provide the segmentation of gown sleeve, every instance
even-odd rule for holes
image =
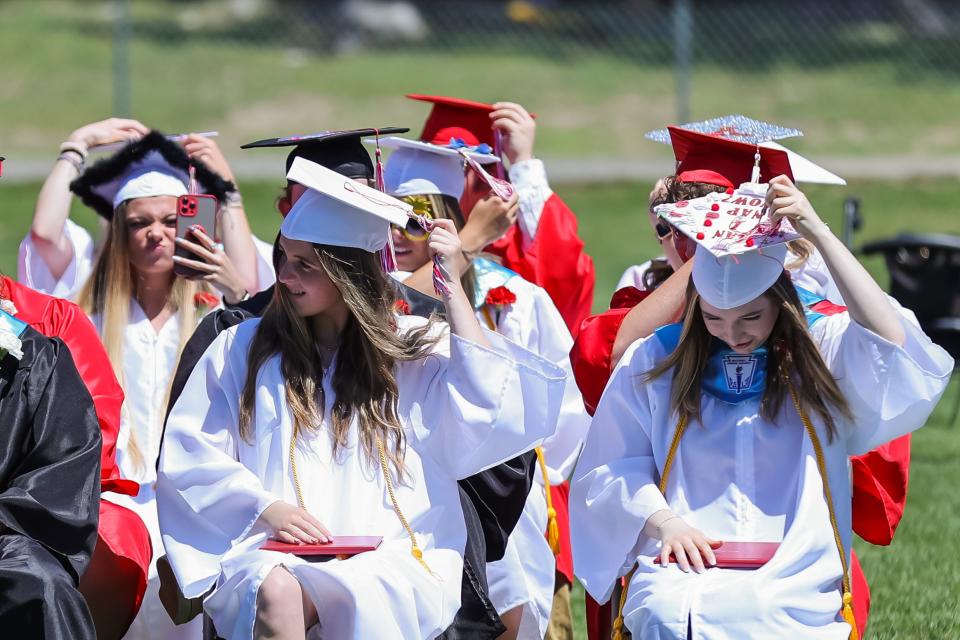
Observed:
[[[478,345],[455,334],[450,335],[444,325],[444,335],[431,355],[406,365],[412,367],[416,388],[405,390],[401,386],[400,409],[412,418],[413,436],[453,478],[462,479],[510,459],[535,447],[554,432],[563,398],[565,377],[563,370],[547,360],[526,350],[496,333],[484,330],[490,347]]]
[[[237,543],[247,537],[263,510],[278,498],[266,490],[257,476],[238,461],[239,434],[237,430],[239,401],[246,360],[245,345],[236,340],[236,328],[221,333],[198,361],[184,386],[180,396],[168,415],[157,480],[157,503],[160,527],[166,551],[185,597],[192,598],[205,593],[219,573],[220,558]]]
[[[74,300],[93,270],[94,244],[88,231],[68,218],[64,223],[63,233],[73,249],[73,258],[59,279],[54,277],[28,233],[20,243],[18,254],[18,281],[33,289],[52,296]]]
[[[899,315],[906,337],[903,347],[893,344],[850,319],[848,312],[822,318],[812,328],[812,333],[830,370],[849,404],[854,417],[852,425],[841,425],[842,435],[846,440],[849,455],[859,455],[921,427],[926,421],[946,387],[953,370],[953,359],[922,332],[912,313],[892,302]]]
[[[656,337],[649,337],[632,345],[614,371],[597,409],[571,485],[570,504],[571,537],[576,573],[584,587],[600,603],[609,599],[616,579],[627,572],[635,561],[638,547],[650,541],[641,533],[648,516],[668,506],[658,487],[659,474],[651,439],[652,409],[646,383],[641,376],[653,366],[657,346]]]
[[[4,453],[0,454],[0,530],[11,530],[37,541],[68,562],[76,578],[83,574],[96,543],[100,492],[100,459],[101,437],[91,397],[79,375],[69,351],[59,339],[47,339],[29,328],[24,335],[23,359],[18,362],[9,356],[4,359],[0,376],[7,379],[0,405],[0,422],[4,427]]]

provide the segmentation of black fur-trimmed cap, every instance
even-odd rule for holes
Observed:
[[[201,162],[189,158],[181,146],[160,132],[153,130],[139,140],[131,142],[113,155],[98,161],[70,184],[71,191],[77,195],[85,205],[107,220],[111,220],[114,214],[113,198],[128,180],[150,167],[175,176],[187,186],[189,182],[189,166],[193,165],[200,192],[216,196],[219,202],[223,202],[227,193],[235,189],[233,183],[224,179]]]

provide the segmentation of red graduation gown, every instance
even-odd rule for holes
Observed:
[[[488,247],[487,251],[500,257],[504,266],[547,291],[575,339],[582,321],[591,313],[595,281],[595,273],[592,259],[584,250],[584,245],[578,234],[577,217],[558,195],[553,193],[544,205],[534,240],[524,250],[522,231],[515,223],[503,238]]]
[[[872,544],[889,545],[903,513],[906,497],[909,471],[910,433],[860,456],[851,458],[853,487],[852,526],[857,535]],[[612,372],[611,357],[615,338],[624,319],[631,309],[651,293],[626,286],[614,294],[609,311],[587,317],[582,323],[571,352],[572,369],[588,410],[592,416]],[[851,575],[853,603],[859,633],[862,638],[866,627],[870,603],[869,587],[856,555],[852,552]],[[592,640],[610,638],[612,617],[609,603],[601,605],[586,595],[587,636]],[[845,311],[843,307],[822,300],[811,308],[825,315]]]
[[[136,483],[121,478],[115,459],[115,450],[120,424],[120,412],[124,396],[95,328],[79,307],[72,302],[40,293],[5,276],[0,276],[0,297],[11,301],[17,308],[16,317],[47,337],[59,337],[69,348],[77,369],[93,400],[102,435],[101,468],[101,492],[111,491],[135,496],[139,488]],[[152,555],[149,533],[139,516],[128,509],[101,499],[99,514],[98,539],[90,565],[97,568],[96,574],[109,579],[117,614],[128,616],[131,623],[139,608],[147,585],[147,574]],[[83,578],[89,578],[93,572],[91,568]],[[98,592],[107,585],[96,585]],[[81,590],[87,586],[81,580]]]

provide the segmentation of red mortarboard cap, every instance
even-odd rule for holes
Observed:
[[[761,181],[767,182],[774,177],[782,174],[794,179],[787,152],[783,150],[749,144],[714,136],[699,133],[676,127],[668,127],[677,163],[676,173],[682,180],[737,187],[742,183],[750,182],[755,156],[759,148]]]
[[[492,105],[457,98],[416,94],[407,94],[407,98],[432,103],[433,107],[425,123],[420,140],[446,147],[451,138],[462,139],[469,147],[484,143],[494,147],[494,135],[489,115],[494,110]]]

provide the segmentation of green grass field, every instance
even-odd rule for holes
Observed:
[[[891,548],[873,547],[859,541],[856,547],[873,590],[870,638],[947,638],[960,636],[960,612],[956,606],[956,594],[960,593],[960,499],[956,490],[960,485],[960,425],[947,425],[949,412],[960,393],[960,384],[955,380],[929,424],[914,436],[910,492],[905,516]],[[616,280],[625,267],[653,255],[657,247],[642,215],[646,191],[636,184],[597,187],[557,188],[580,216],[581,234],[597,266],[596,310],[605,307]],[[866,226],[857,237],[858,242],[890,236],[902,231],[960,233],[960,217],[953,212],[960,197],[960,184],[932,182],[909,183],[855,183],[845,189],[814,188],[807,192],[833,229],[839,226],[841,201],[846,194],[862,198]],[[5,223],[0,227],[0,271],[15,274],[17,244],[28,227],[38,184],[0,184],[0,209]],[[272,208],[277,186],[266,182],[243,184],[244,195],[253,228],[263,239],[274,236],[279,220]],[[94,216],[76,204],[73,218],[92,229],[96,226]],[[874,275],[885,284],[883,262],[873,258],[865,263]],[[574,604],[579,626],[579,637],[584,637],[581,606]]]

